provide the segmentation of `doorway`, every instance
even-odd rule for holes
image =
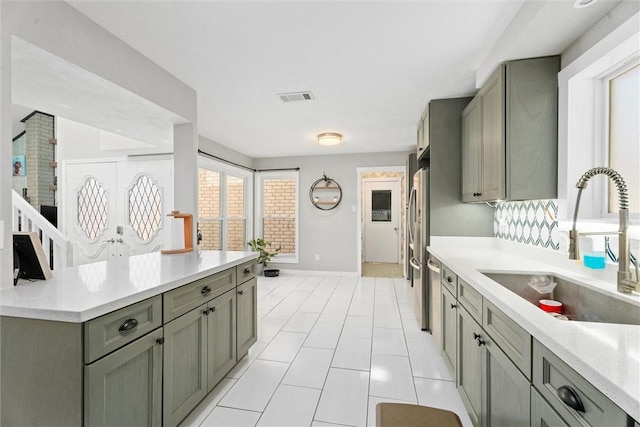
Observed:
[[[173,161],[169,158],[155,158],[146,160],[130,160],[63,162],[63,178],[64,186],[61,192],[62,203],[61,208],[63,230],[74,246],[74,265],[83,264],[156,251],[171,244],[171,233],[166,214],[172,209],[173,197]]]
[[[380,277],[403,278],[403,264],[404,218],[403,210],[405,177],[404,167],[387,167],[385,168],[365,168],[359,169],[361,194],[360,207],[360,225],[359,229],[361,236],[360,258],[361,262],[360,268],[362,277]]]

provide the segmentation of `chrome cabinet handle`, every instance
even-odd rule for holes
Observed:
[[[134,317],[133,319],[129,319],[124,322],[119,328],[118,330],[121,332],[125,332],[130,330],[134,328],[139,324],[137,320]]]

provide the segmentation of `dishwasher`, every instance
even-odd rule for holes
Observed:
[[[442,307],[440,272],[441,264],[434,256],[429,255],[427,266],[429,270],[429,278],[428,282],[429,288],[429,298],[428,303],[430,306],[428,311],[429,315],[429,321],[430,331],[432,334],[437,345],[440,346],[441,341],[442,327],[441,319]]]

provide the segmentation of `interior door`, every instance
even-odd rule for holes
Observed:
[[[172,172],[172,159],[160,159],[71,163],[65,164],[63,185],[68,190],[63,192],[64,208],[64,230],[74,244],[74,264],[81,264],[154,251],[170,245],[171,233],[166,214],[172,210],[173,195]]]
[[[400,263],[399,245],[400,237],[400,195],[401,187],[399,178],[391,179],[381,180],[364,180],[364,189],[365,206],[364,213],[364,262]]]
[[[117,178],[115,172],[116,162],[102,162],[89,164],[66,164],[63,184],[68,190],[64,192],[64,230],[74,246],[74,264],[82,264],[105,260],[115,257],[115,239],[117,223],[117,207],[116,198]]]

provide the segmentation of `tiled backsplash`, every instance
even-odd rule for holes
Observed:
[[[560,250],[559,235],[557,218],[558,210],[558,200],[535,200],[534,201],[500,202],[496,206],[494,218],[494,233],[496,237],[532,246]]]

